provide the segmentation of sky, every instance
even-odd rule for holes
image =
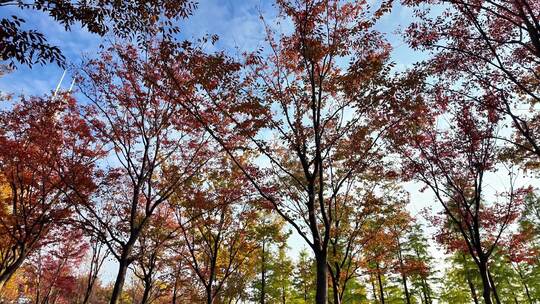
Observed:
[[[231,55],[239,55],[244,51],[255,50],[259,47],[264,45],[264,37],[263,24],[259,17],[261,13],[270,21],[276,17],[276,11],[270,0],[201,0],[198,8],[188,20],[181,22],[181,36],[186,39],[197,38],[207,35],[217,34],[220,38],[215,48],[224,50]],[[84,57],[95,57],[104,39],[88,32],[77,24],[68,32],[61,26],[45,14],[31,10],[22,11],[16,8],[2,8],[1,17],[15,14],[27,21],[25,28],[34,28],[44,33],[51,44],[59,46],[69,63],[76,66],[81,64]],[[19,66],[17,70],[0,78],[0,92],[29,95],[42,95],[51,92],[57,85],[64,71],[53,63],[43,66],[37,65],[31,68],[24,66]],[[378,30],[386,34],[394,48],[393,59],[396,63],[396,69],[403,70],[422,58],[424,54],[415,53],[407,47],[399,33],[400,28],[406,27],[412,21],[412,9],[397,5],[391,13],[383,17],[376,26]],[[434,206],[438,210],[430,191],[420,192],[421,186],[415,183],[407,183],[404,188],[410,192],[411,198],[411,203],[408,207],[413,216],[418,214],[422,209],[428,206]],[[305,246],[299,236],[293,236],[290,242],[291,254],[295,255],[299,249]],[[106,282],[114,279],[116,268],[112,262],[106,265],[103,277]],[[69,72],[60,87],[68,88],[72,79]],[[442,255],[440,249],[434,248],[438,256]]]
[[[264,36],[263,25],[259,17],[262,12],[266,20],[272,21],[276,15],[276,10],[270,0],[206,0],[200,2],[196,11],[188,20],[180,21],[182,38],[199,38],[206,34],[216,34],[221,38],[215,48],[226,50],[231,55],[237,55],[244,51],[253,50],[260,46],[264,45]],[[3,7],[0,17],[16,15],[26,20],[25,29],[36,29],[44,33],[50,43],[59,46],[70,64],[80,65],[85,56],[92,58],[99,50],[99,45],[105,42],[103,38],[88,32],[78,24],[74,25],[69,32],[44,13],[32,10],[21,10],[15,7]],[[52,63],[44,66],[37,65],[31,68],[24,66],[19,66],[17,70],[5,76],[0,79],[0,91],[21,94],[39,95],[49,92],[55,88],[64,71]],[[378,30],[388,34],[389,40],[394,46],[394,58],[399,67],[404,67],[414,62],[416,56],[411,56],[411,52],[403,42],[400,36],[395,34],[399,27],[403,27],[410,22],[412,9],[398,6],[391,13],[383,17],[377,26]],[[64,86],[69,86],[71,80],[68,75],[64,81]]]

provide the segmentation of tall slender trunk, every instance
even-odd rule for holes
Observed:
[[[403,273],[402,275],[402,279],[405,295],[407,304],[411,304],[410,295],[407,284],[407,280],[405,275]]]
[[[328,288],[328,273],[327,258],[327,254],[326,250],[315,251],[316,259],[316,287],[315,304],[327,304]]]
[[[335,273],[332,273],[332,271],[330,271],[332,283],[333,299],[333,304],[339,304],[341,303],[340,294],[339,280],[340,274],[339,268],[336,268]]]
[[[102,249],[104,245],[95,241],[92,245],[92,252],[90,264],[90,268],[88,274],[88,280],[86,284],[85,290],[81,304],[87,304],[90,300],[95,283],[100,271],[104,261],[108,255],[106,252],[102,255]]]
[[[86,289],[84,293],[83,299],[81,303],[82,304],[86,304],[89,302],[94,283],[93,284],[93,280],[89,279],[88,283],[86,287]]]
[[[119,303],[119,302],[125,281],[127,270],[129,265],[128,260],[126,254],[124,254],[121,258],[119,262],[119,268],[111,296],[110,303],[111,304],[115,304]]]
[[[407,304],[411,304],[410,296],[407,284],[407,280],[406,275],[404,272],[404,266],[402,253],[401,244],[399,238],[397,238],[398,252],[398,256],[400,265],[400,269],[402,280],[403,285]]]
[[[377,276],[379,287],[380,294],[381,304],[385,304],[384,291],[382,280],[382,276],[381,276],[379,264],[377,262],[376,266],[377,272]]]
[[[142,297],[141,304],[146,304],[149,302],[150,298],[150,294],[152,287],[152,283],[145,280],[144,285],[143,295]]]
[[[206,304],[213,304],[212,286],[211,283],[210,285],[209,283],[206,287]]]
[[[469,288],[471,292],[471,296],[475,304],[479,304],[479,302],[475,286],[474,285],[470,276],[470,274],[467,270],[466,273],[466,277]]]
[[[175,278],[175,285],[173,286],[172,299],[171,303],[174,304],[178,303],[177,302],[177,283]]]
[[[261,266],[261,291],[260,300],[261,304],[265,304],[265,300],[266,294],[265,296],[266,274],[266,257],[265,246],[266,241],[263,237],[262,247]]]
[[[527,298],[529,303],[530,304],[532,304],[533,303],[528,286],[526,283],[526,282],[520,267],[519,265],[520,264],[516,265],[516,269],[520,277],[522,283],[525,289]]]
[[[172,299],[171,303],[173,304],[177,304],[178,290],[178,282],[181,270],[181,264],[179,264],[178,266],[177,264],[176,270],[174,274],[174,284],[173,288]]]
[[[424,298],[426,304],[430,304],[432,303],[430,294],[429,293],[429,287],[426,280],[423,278],[421,279],[422,285],[422,291]]]
[[[488,269],[488,277],[491,287],[495,300],[497,304],[501,304],[501,303],[496,287],[495,283],[491,274]]]
[[[372,287],[373,292],[373,296],[376,303],[378,303],[377,288],[376,290],[375,282],[375,278],[374,280],[373,275],[370,275],[370,279]]]
[[[421,276],[421,281],[422,293],[421,298],[423,295],[424,300],[426,304],[430,304],[432,303],[429,286],[427,281],[426,278],[422,277]],[[422,260],[422,258],[417,248],[414,248],[415,253],[418,260]]]
[[[492,292],[491,286],[488,274],[487,263],[487,262],[481,260],[478,266],[479,268],[481,279],[482,281],[483,291],[482,293],[485,304],[492,304],[491,294]]]

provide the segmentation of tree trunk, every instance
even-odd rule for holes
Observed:
[[[379,265],[377,262],[376,266],[377,272],[377,276],[379,287],[380,294],[381,304],[385,304],[384,291],[382,280],[382,275],[381,277]]]
[[[398,249],[398,255],[400,266],[400,270],[402,278],[402,281],[403,285],[407,304],[411,304],[409,291],[408,288],[407,284],[407,280],[406,276],[404,272],[404,266],[402,254],[401,245],[399,238],[397,239]]]
[[[261,304],[265,304],[265,299],[266,271],[266,264],[265,253],[266,255],[265,248],[265,241],[263,238],[262,247],[261,266],[261,291],[260,300]]]
[[[336,273],[334,274],[330,271],[332,283],[333,299],[333,303],[335,304],[339,304],[341,303],[339,286],[339,282],[340,272],[336,270]]]
[[[531,304],[533,303],[528,286],[526,283],[526,282],[520,267],[519,265],[520,264],[516,265],[516,268],[526,292],[526,294],[529,304]]]
[[[149,302],[151,287],[152,289],[152,284],[149,282],[145,282],[144,287],[143,296],[141,302],[141,304],[146,304]]]
[[[0,295],[2,295],[3,288],[4,288],[6,284],[13,275],[19,268],[22,264],[25,258],[21,255],[17,260],[16,262],[7,267],[1,271],[0,272]]]
[[[206,304],[213,304],[212,287],[210,283],[206,288]]]
[[[422,291],[424,298],[426,304],[432,304],[431,297],[429,294],[429,288],[427,283],[425,279],[423,278],[421,279],[422,285]]]
[[[86,288],[83,299],[81,303],[82,304],[87,304],[90,298],[92,289],[93,289],[93,282],[92,284],[90,280],[89,281]]]
[[[7,278],[4,278],[0,277],[0,301],[1,299],[3,288],[5,285],[7,281]]]
[[[172,295],[172,299],[171,303],[173,304],[177,304],[178,290],[178,278],[180,274],[180,268],[179,266],[175,272],[174,283]]]
[[[466,277],[469,288],[471,292],[471,296],[475,304],[479,304],[479,302],[477,294],[476,289],[470,277],[470,276],[469,272],[466,272]]]
[[[175,284],[173,288],[172,297],[172,302],[170,303],[175,304],[177,303],[177,287],[176,282],[175,280]]]
[[[370,275],[370,279],[372,287],[373,292],[373,296],[376,303],[378,303],[377,289],[376,288],[374,280],[375,282],[375,280],[372,275]]]
[[[127,259],[128,258],[123,255],[121,258],[119,262],[119,268],[116,280],[115,281],[114,287],[111,295],[110,304],[115,304],[119,303],[119,302],[125,281],[127,271],[129,264]]]
[[[315,253],[316,257],[316,287],[315,304],[327,304],[328,284],[328,272],[326,251],[322,250],[324,251],[319,251]]]
[[[479,265],[479,269],[483,287],[483,293],[482,293],[485,304],[492,304],[491,293],[492,291],[487,268],[487,263],[484,261],[480,261]]]
[[[407,280],[405,275],[403,273],[402,276],[402,280],[404,288],[405,295],[407,304],[411,304],[410,296],[407,284]]]
[[[488,277],[491,287],[493,294],[497,304],[501,304],[499,296],[493,279],[488,269]]]

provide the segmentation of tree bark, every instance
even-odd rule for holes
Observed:
[[[144,287],[143,296],[141,302],[141,304],[146,304],[149,302],[151,287],[152,289],[152,284],[148,282],[145,282]]]
[[[380,294],[381,304],[385,304],[384,291],[382,280],[382,275],[381,277],[379,265],[377,262],[376,266],[377,272],[377,276],[379,287]]]
[[[263,238],[262,247],[261,267],[261,293],[260,298],[261,304],[265,304],[265,299],[266,271],[266,260],[265,253],[266,255],[265,248],[265,241]]]
[[[330,272],[332,283],[333,299],[333,303],[335,304],[339,304],[341,303],[340,294],[339,282],[340,272],[337,268],[335,273]]]
[[[485,304],[492,304],[492,302],[491,295],[492,291],[489,278],[488,275],[487,263],[484,261],[480,261],[479,265],[480,274],[482,282],[483,289],[483,293],[482,293]]]
[[[410,296],[407,284],[407,280],[405,275],[403,273],[402,276],[402,280],[404,288],[405,295],[407,304],[411,304]]]
[[[4,289],[5,285],[13,275],[20,267],[25,259],[25,255],[20,255],[16,262],[10,265],[1,271],[0,272],[0,295],[2,295],[3,287]]]
[[[470,276],[469,272],[466,272],[466,277],[469,288],[471,292],[471,296],[475,304],[479,304],[479,302],[477,294],[476,289],[470,277]]]
[[[491,274],[488,269],[488,277],[495,300],[497,304],[501,304],[499,296],[494,282],[493,278]]]
[[[316,287],[315,304],[327,304],[328,286],[328,274],[327,259],[326,250],[316,251]]]
[[[206,288],[206,304],[213,304],[212,287],[210,283]]]
[[[402,281],[403,285],[407,304],[411,304],[410,296],[407,284],[407,280],[406,276],[404,272],[404,266],[402,253],[401,244],[399,238],[397,239],[398,249],[398,254],[402,279]]]
[[[370,279],[372,287],[373,292],[373,296],[376,303],[378,303],[377,289],[376,288],[374,280],[375,280],[372,275],[370,275]]]
[[[516,265],[516,269],[520,277],[522,283],[525,289],[527,298],[529,303],[530,304],[532,304],[533,303],[528,286],[526,283],[526,282],[520,267],[519,265],[520,264]]]
[[[424,298],[426,304],[430,304],[432,303],[430,294],[429,293],[429,288],[427,283],[425,279],[423,278],[421,279],[422,285],[422,291]]]
[[[119,268],[117,276],[115,282],[113,290],[111,295],[110,304],[118,304],[120,299],[123,288],[125,281],[127,270],[129,265],[127,257],[123,256],[122,257],[119,262]]]

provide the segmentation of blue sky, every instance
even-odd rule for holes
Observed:
[[[276,11],[271,0],[205,0],[200,3],[193,16],[187,20],[181,22],[182,38],[197,38],[207,34],[217,34],[220,38],[216,48],[225,50],[234,56],[243,51],[253,50],[264,44],[264,37],[263,26],[258,14],[262,12],[267,20],[275,19]],[[36,29],[44,33],[51,44],[59,46],[69,62],[76,65],[80,63],[84,55],[92,57],[96,55],[100,44],[104,43],[104,39],[83,29],[76,23],[68,33],[62,26],[44,13],[32,10],[21,10],[15,7],[7,7],[2,9],[0,17],[12,15],[16,15],[26,20],[25,29]],[[0,78],[0,91],[9,93],[38,95],[46,93],[55,88],[64,71],[52,63],[44,66],[37,65],[32,68],[20,65],[17,70]],[[391,14],[384,16],[377,26],[379,30],[387,34],[394,47],[394,58],[399,68],[411,64],[416,58],[403,42],[400,36],[395,34],[399,27],[405,26],[410,22],[412,10],[397,5]],[[69,86],[70,81],[69,74],[64,81],[64,86]]]

